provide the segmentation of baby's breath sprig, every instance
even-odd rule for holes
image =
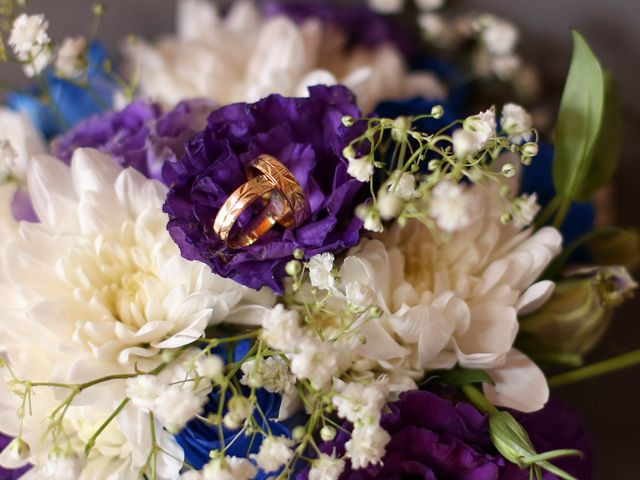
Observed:
[[[465,197],[466,185],[470,183],[479,184],[486,188],[496,185],[506,204],[503,221],[521,226],[529,225],[537,212],[535,197],[510,198],[511,193],[504,181],[515,176],[519,168],[514,161],[502,162],[503,154],[508,153],[519,156],[519,164],[529,165],[538,152],[538,132],[531,127],[531,118],[520,106],[509,104],[503,108],[501,121],[502,129],[498,130],[495,108],[450,124],[435,132],[424,132],[419,129],[420,120],[441,118],[444,113],[443,106],[435,106],[430,113],[413,117],[385,118],[361,118],[343,117],[343,124],[348,127],[366,125],[365,131],[344,148],[343,153],[348,162],[348,173],[359,181],[369,183],[372,200],[356,208],[356,214],[365,222],[365,229],[376,232],[384,230],[383,222],[393,220],[404,226],[409,219],[416,219],[431,227],[436,226],[448,234],[468,224],[471,199]]]

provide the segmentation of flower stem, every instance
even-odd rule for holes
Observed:
[[[486,398],[482,392],[472,385],[468,384],[461,387],[463,392],[475,407],[484,412],[490,415],[493,415],[499,413],[498,409]]]
[[[581,368],[551,377],[548,382],[551,387],[557,387],[566,385],[617,371],[622,369],[640,365],[640,349],[600,362]]]

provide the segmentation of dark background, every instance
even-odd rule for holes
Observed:
[[[522,31],[522,48],[527,58],[537,63],[547,81],[547,95],[557,98],[569,65],[571,42],[569,27],[575,27],[585,35],[608,69],[613,72],[621,87],[626,119],[626,143],[620,167],[613,188],[618,224],[640,227],[640,91],[640,27],[640,0],[458,0],[458,7],[480,12],[485,11],[506,16],[519,24]],[[591,432],[595,446],[598,480],[640,480],[640,367],[603,377],[559,389],[554,394],[567,400],[582,414]],[[115,51],[128,33],[134,32],[140,36],[150,38],[173,30],[174,0],[105,0],[108,12],[102,24],[100,37]],[[30,12],[44,12],[51,21],[51,31],[54,39],[59,40],[65,35],[85,34],[90,30],[92,0],[30,0]],[[596,361],[640,347],[640,328],[638,324],[640,302],[637,298],[628,303],[619,311],[614,324],[599,348],[590,356],[589,361]],[[0,65],[0,78],[17,77],[5,65]]]

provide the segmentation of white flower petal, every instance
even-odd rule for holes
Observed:
[[[520,315],[526,315],[536,310],[546,303],[553,294],[555,287],[555,283],[551,281],[545,280],[534,284],[525,291],[520,298],[516,307]]]
[[[507,356],[504,365],[487,371],[496,385],[484,385],[484,392],[488,399],[495,405],[514,409],[524,412],[532,412],[543,408],[549,398],[549,390],[545,376],[536,364],[525,355],[516,349],[512,349]]]

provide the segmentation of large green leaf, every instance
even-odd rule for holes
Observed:
[[[584,38],[578,32],[573,31],[574,50],[570,69],[562,99],[556,131],[556,148],[554,164],[554,181],[558,194],[566,201],[583,201],[591,199],[596,192],[610,180],[616,166],[622,142],[622,128],[621,109],[616,87],[610,76],[603,68]]]

